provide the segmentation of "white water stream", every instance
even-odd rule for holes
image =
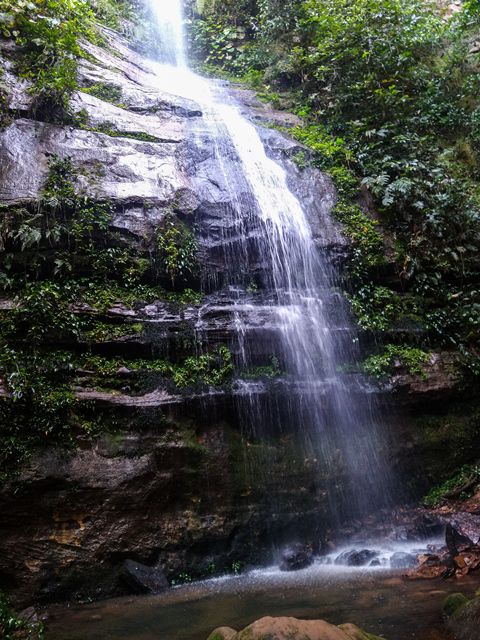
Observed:
[[[291,383],[284,393],[288,395],[289,419],[301,431],[310,456],[321,458],[327,476],[342,473],[348,476],[343,499],[359,512],[375,506],[379,496],[384,498],[388,492],[383,461],[378,444],[378,433],[381,429],[374,405],[358,385],[338,373],[339,365],[351,359],[356,347],[356,335],[342,301],[335,305],[334,316],[326,310],[325,298],[332,295],[335,274],[327,256],[322,254],[316,246],[306,212],[290,189],[284,168],[270,158],[255,125],[243,115],[240,108],[221,85],[194,74],[187,66],[182,25],[182,0],[150,0],[157,23],[165,64],[154,63],[159,89],[194,101],[201,106],[204,128],[213,140],[218,170],[231,189],[231,201],[236,204],[234,224],[243,241],[225,253],[225,272],[229,274],[227,282],[232,288],[239,285],[240,275],[248,271],[251,251],[251,228],[258,230],[254,241],[255,253],[268,261],[269,269],[263,276],[263,289],[271,293],[270,312],[282,354],[282,362]],[[241,311],[251,307],[239,300],[235,321],[243,364],[248,364],[249,356],[245,343],[246,329]],[[256,394],[252,394],[249,411],[251,421],[281,421],[278,416],[265,416],[256,404]],[[245,209],[244,195],[239,194],[239,183],[250,193],[251,206]],[[238,157],[233,170],[231,159],[232,148]],[[228,155],[223,141],[229,139]],[[340,336],[340,328],[348,329]]]

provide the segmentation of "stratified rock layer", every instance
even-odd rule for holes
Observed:
[[[171,580],[184,573],[196,577],[269,560],[272,538],[282,544],[298,538],[316,544],[329,521],[329,505],[335,503],[343,481],[340,467],[336,478],[328,478],[319,460],[305,456],[295,444],[292,433],[302,434],[302,424],[292,424],[291,433],[274,433],[258,423],[255,433],[242,433],[239,417],[246,411],[245,394],[253,394],[279,413],[285,412],[285,380],[238,381],[229,389],[183,391],[147,380],[141,393],[96,389],[87,370],[75,391],[78,402],[88,404],[103,421],[106,433],[92,442],[80,442],[77,451],[50,450],[39,454],[0,493],[0,588],[10,591],[17,602],[64,600],[77,596],[98,598],[130,592],[132,587],[124,572],[126,561],[140,567],[153,579],[160,568]],[[200,105],[160,90],[153,70],[119,38],[108,31],[110,50],[90,46],[91,60],[82,62],[79,81],[84,88],[101,81],[119,87],[123,102],[117,106],[80,91],[73,99],[74,108],[87,111],[88,123],[84,129],[36,121],[30,118],[28,85],[13,75],[14,51],[0,47],[6,70],[5,79],[14,120],[0,135],[0,203],[35,206],[48,173],[51,157],[70,158],[78,170],[77,191],[92,198],[111,201],[114,211],[113,226],[124,242],[140,247],[148,256],[160,224],[172,210],[198,232],[202,281],[208,295],[199,303],[177,308],[163,301],[129,307],[119,304],[104,313],[109,321],[139,322],[145,328],[141,336],[129,335],[93,346],[94,354],[150,357],[163,350],[187,356],[193,336],[200,334],[204,343],[212,347],[230,342],[240,318],[244,327],[246,344],[254,345],[259,364],[276,353],[273,338],[278,320],[271,314],[270,291],[256,293],[254,306],[246,294],[241,306],[230,292],[221,291],[227,248],[243,240],[232,221],[232,191],[249,206],[235,152],[224,139],[232,165],[228,181],[216,162],[214,140],[205,128]],[[251,93],[231,90],[257,123],[268,153],[286,168],[290,187],[305,205],[318,247],[340,263],[350,247],[330,215],[336,198],[331,179],[311,167],[300,171],[293,159],[302,147],[264,124],[269,121],[285,124],[285,114],[277,114],[256,101]],[[452,381],[439,374],[430,388],[404,376],[396,382],[411,405],[418,396],[436,399]],[[392,466],[399,457],[413,461],[410,435],[402,448],[391,448]],[[325,292],[326,313],[332,313],[344,302],[338,292]],[[253,280],[265,267],[264,256],[255,256],[248,276]],[[330,380],[314,390],[327,406]],[[338,343],[351,340],[347,327],[337,325]],[[351,375],[351,393],[365,394],[365,388]],[[92,315],[96,310],[83,306],[74,312]],[[2,310],[12,309],[12,301],[4,300]],[[0,396],[8,392],[0,380]]]

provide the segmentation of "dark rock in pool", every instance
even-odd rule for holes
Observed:
[[[140,563],[130,560],[126,560],[123,564],[121,574],[121,578],[123,583],[131,592],[141,594],[157,594],[162,592],[169,588],[169,584],[162,570],[154,567],[149,567]]]
[[[313,563],[313,555],[311,550],[308,546],[300,544],[293,544],[282,551],[282,558],[280,566],[280,571],[295,571],[303,569],[309,566]]]
[[[356,567],[365,566],[372,562],[372,561],[378,557],[379,553],[375,551],[365,549],[360,551],[354,550],[350,550],[342,552],[335,560],[335,565],[343,565]]]
[[[390,566],[395,569],[404,569],[416,567],[418,565],[418,561],[416,556],[412,554],[403,552],[396,552],[391,556],[390,561]]]

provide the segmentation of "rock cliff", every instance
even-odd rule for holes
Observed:
[[[235,150],[231,147],[228,176],[218,167],[214,141],[205,126],[200,105],[161,90],[152,67],[114,33],[105,30],[106,48],[88,44],[89,57],[80,66],[81,91],[72,100],[79,121],[74,125],[51,124],[32,118],[28,85],[13,74],[14,49],[2,43],[12,121],[0,134],[0,200],[3,206],[36,209],[53,158],[70,159],[75,169],[76,194],[111,205],[113,216],[110,227],[119,246],[131,246],[147,259],[155,249],[156,231],[172,213],[197,235],[199,268],[188,284],[203,291],[194,302],[181,303],[164,300],[116,301],[101,309],[79,302],[71,311],[80,317],[100,316],[109,326],[122,327],[122,332],[88,343],[65,341],[61,347],[104,357],[152,359],[162,353],[180,361],[197,350],[229,347],[238,366],[238,345],[231,341],[241,318],[245,339],[253,345],[260,374],[215,388],[205,384],[183,389],[154,372],[140,376],[133,366],[118,366],[103,385],[87,366],[78,366],[74,391],[76,402],[100,424],[99,435],[80,438],[75,449],[49,448],[36,452],[18,474],[6,480],[0,493],[0,588],[9,589],[20,603],[129,593],[129,585],[121,578],[125,559],[159,568],[175,581],[230,570],[268,559],[271,540],[319,539],[329,525],[329,506],[341,493],[342,471],[328,478],[317,459],[305,459],[294,434],[301,433],[301,425],[292,425],[292,433],[242,431],[240,422],[250,406],[244,399],[253,394],[276,415],[289,410],[282,403],[282,375],[265,375],[265,368],[276,351],[272,338],[275,320],[269,311],[269,291],[255,291],[256,279],[265,267],[262,255],[254,256],[244,284],[252,289],[240,307],[231,291],[223,289],[225,258],[234,243],[244,241],[228,213],[232,207],[232,181],[237,177],[234,194],[248,206],[248,194],[241,182]],[[318,248],[339,264],[350,247],[330,215],[336,198],[330,179],[314,168],[299,168],[294,160],[301,148],[266,123],[283,124],[286,118],[259,103],[250,92],[230,89],[249,117],[256,121],[269,154],[287,169],[290,187],[305,204]],[[397,381],[410,408],[418,397],[437,397],[455,384],[438,369],[429,386],[404,376]],[[333,314],[342,298],[337,292],[329,292],[325,302]],[[352,378],[352,394],[365,392],[359,381]],[[16,304],[6,298],[1,307],[7,315]],[[391,389],[371,388],[371,393],[389,397]],[[392,446],[392,465],[400,448]],[[345,327],[338,326],[339,335],[349,335]],[[317,392],[328,396],[328,384]]]

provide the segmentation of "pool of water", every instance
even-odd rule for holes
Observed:
[[[401,573],[379,568],[357,570],[316,564],[308,569],[294,573],[282,573],[275,569],[254,571],[244,576],[215,579],[173,589],[159,596],[129,597],[92,604],[52,608],[47,633],[47,640],[206,640],[213,628],[225,625],[239,630],[262,616],[291,616],[307,619],[325,619],[335,624],[354,622],[366,630],[380,635],[389,640],[452,640],[442,625],[441,612],[442,603],[448,594],[459,590],[471,596],[479,585],[479,579],[419,581],[402,578]]]

